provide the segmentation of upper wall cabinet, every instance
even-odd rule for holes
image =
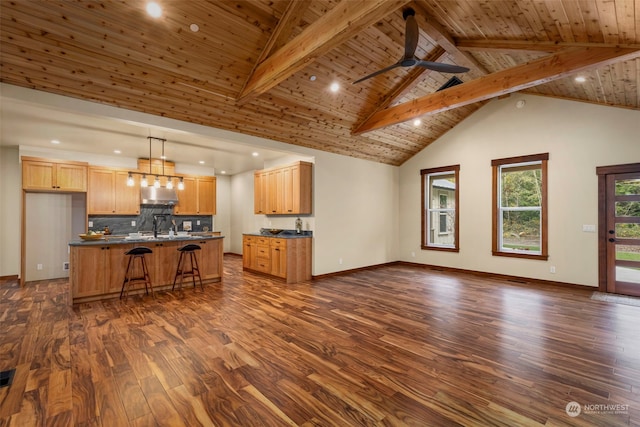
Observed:
[[[28,157],[22,157],[22,187],[24,190],[45,192],[87,192],[87,163],[70,161],[61,162],[52,160]]]
[[[216,215],[216,178],[207,176],[184,176],[184,190],[177,190],[178,202],[175,206],[174,210],[174,214],[179,215]]]
[[[312,214],[312,164],[307,162],[297,162],[291,165],[257,171],[254,174],[254,213],[270,215],[285,215]]]
[[[137,215],[140,211],[140,193],[139,182],[132,186],[127,186],[128,171],[119,169],[98,167],[89,167],[88,178],[87,210],[89,215]],[[138,181],[140,176],[133,175],[134,180]]]

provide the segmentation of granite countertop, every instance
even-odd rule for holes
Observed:
[[[262,229],[256,232],[243,233],[243,235],[251,236],[272,237],[292,239],[293,238],[312,238],[312,231],[303,231],[298,235],[295,230],[283,230],[279,233],[273,235],[269,230],[271,229]]]
[[[206,240],[221,239],[225,236],[205,234],[196,234],[198,235],[178,236],[174,236],[170,238],[168,235],[158,235],[157,239],[152,236],[129,237],[124,235],[107,235],[100,239],[94,240],[87,240],[75,239],[69,242],[69,246],[89,246],[94,245],[117,244],[144,243],[170,242],[173,241],[183,241]]]

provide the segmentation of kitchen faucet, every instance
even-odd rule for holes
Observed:
[[[157,238],[158,232],[158,218],[163,219],[168,215],[166,214],[157,214],[153,215],[153,232],[154,238]]]

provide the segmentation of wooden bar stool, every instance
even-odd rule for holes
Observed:
[[[194,290],[196,287],[196,277],[198,278],[202,290],[204,290],[195,251],[201,249],[200,245],[192,244],[188,244],[177,249],[180,253],[177,268],[173,284],[172,291],[174,290],[178,276],[180,276],[180,281],[179,288],[182,289],[182,287],[184,276],[191,277],[193,282]],[[185,269],[186,259],[189,258],[190,264],[190,270]]]
[[[120,298],[126,298],[132,284],[140,283],[144,283],[145,287],[145,291],[148,296],[150,290],[153,297],[155,297],[144,255],[152,253],[152,249],[142,246],[140,247],[136,247],[124,253],[129,256],[129,258],[120,296]],[[141,268],[142,276],[131,277],[135,268],[135,260],[137,259]]]

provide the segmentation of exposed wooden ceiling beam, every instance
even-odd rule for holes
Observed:
[[[466,52],[485,51],[521,52],[525,51],[538,52],[557,52],[569,48],[591,47],[602,48],[608,48],[617,47],[635,49],[640,49],[640,44],[620,44],[590,43],[557,42],[537,41],[499,40],[481,40],[459,39],[455,42],[458,49]]]
[[[640,57],[640,49],[635,49],[614,47],[610,48],[574,48],[531,61],[524,64],[483,76],[477,79],[386,109],[375,114],[368,120],[351,133],[356,135],[407,121],[420,116],[442,112],[487,99],[535,86],[568,76],[577,72],[613,63],[632,59]]]
[[[406,4],[410,0],[343,0],[292,40],[275,52],[255,69],[237,100],[239,104],[245,103],[269,90],[332,49]]]
[[[256,67],[272,54],[286,44],[291,35],[302,19],[305,11],[309,7],[309,2],[294,0],[290,0],[288,6],[269,39],[256,62]]]
[[[366,115],[365,119],[361,121],[361,124],[365,122],[376,113],[386,108],[399,98],[413,89],[417,85],[421,82],[419,79],[424,73],[430,71],[425,68],[419,67],[414,67],[408,72],[406,76],[400,84],[390,92],[386,94],[382,100],[377,103],[375,108]],[[426,61],[438,61],[447,52],[441,47],[436,45],[436,48],[423,58]],[[356,125],[357,128],[360,125]]]
[[[447,30],[434,19],[430,18],[427,10],[423,8],[420,4],[414,4],[418,11],[418,16],[423,17],[419,22],[420,27],[435,44],[444,48],[451,57],[456,65],[464,66],[483,75],[489,73],[471,54],[461,51],[452,37],[448,34]]]

